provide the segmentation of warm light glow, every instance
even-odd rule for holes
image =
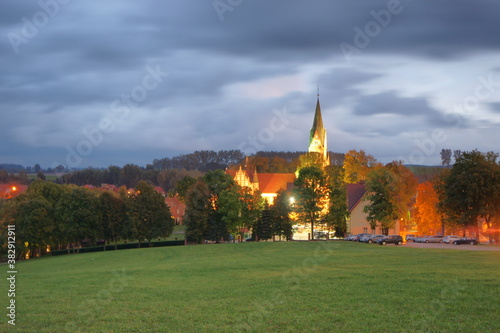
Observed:
[[[274,200],[277,195],[276,193],[262,193],[261,196],[267,201],[269,205],[273,205],[274,201]]]
[[[296,203],[295,202],[295,198],[294,197],[290,197],[290,204]]]
[[[12,186],[12,191],[17,191],[17,187],[16,186]]]

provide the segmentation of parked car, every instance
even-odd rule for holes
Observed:
[[[443,236],[436,235],[434,236],[430,236],[425,239],[425,243],[442,243],[443,241]]]
[[[388,235],[383,238],[379,239],[377,243],[381,245],[391,244],[400,245],[402,244],[403,240],[403,238],[399,235]]]
[[[425,243],[425,240],[430,236],[426,235],[422,235],[424,236],[420,236],[414,239],[414,242],[421,243]]]
[[[361,242],[367,242],[368,239],[374,235],[372,234],[364,234],[361,236],[360,237],[358,241]]]
[[[418,237],[417,235],[409,234],[406,235],[406,240],[407,242],[414,241],[414,239]]]
[[[353,241],[355,239],[356,235],[349,235],[343,240],[348,241]]]
[[[472,237],[464,237],[453,241],[453,244],[456,245],[467,244],[474,245],[478,245],[479,243],[477,239]]]
[[[358,241],[359,242],[361,238],[362,237],[367,235],[371,235],[370,234],[362,233],[361,234],[357,234],[353,240],[356,241]]]
[[[385,235],[379,234],[377,235],[373,235],[366,240],[366,243],[372,244],[370,243],[375,243],[379,240],[385,237]]]
[[[448,235],[450,236],[446,236],[443,238],[443,242],[448,244],[452,244],[454,240],[457,240],[463,237],[452,235]]]

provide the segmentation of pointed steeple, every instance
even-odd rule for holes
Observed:
[[[259,181],[258,177],[257,170],[256,166],[255,166],[253,174],[253,178],[252,182],[258,186]]]
[[[310,132],[309,147],[309,152],[313,152],[320,153],[324,160],[325,166],[330,164],[327,147],[327,134],[323,124],[321,109],[319,98],[319,87],[318,91],[316,107],[313,125]]]
[[[319,98],[319,97],[318,95],[317,101],[314,119],[312,128],[310,132],[310,138],[309,143],[310,145],[315,137],[321,141],[325,137],[326,133],[325,129],[324,129]]]

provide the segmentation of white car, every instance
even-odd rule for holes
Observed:
[[[452,235],[448,236],[446,236],[443,238],[443,242],[449,244],[453,244],[453,241],[457,240],[463,237]]]

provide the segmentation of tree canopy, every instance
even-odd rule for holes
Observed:
[[[498,239],[498,232],[500,216],[500,166],[497,161],[499,155],[493,152],[483,153],[475,150],[468,152],[462,152],[449,172],[444,175],[442,180],[437,187],[439,198],[439,210],[445,215],[448,222],[465,228],[471,227],[479,234],[481,220],[485,223],[490,232],[490,236]]]

